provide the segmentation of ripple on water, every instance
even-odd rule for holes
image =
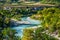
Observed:
[[[31,23],[31,24],[35,24],[36,25],[21,25],[12,27],[12,29],[16,30],[17,33],[14,35],[19,36],[21,36],[22,38],[23,34],[23,29],[27,28],[31,27],[29,28],[33,27],[33,28],[37,26],[36,24],[41,24],[40,23],[40,22],[41,21],[32,19],[29,17],[24,17],[20,19],[23,21],[27,21]]]

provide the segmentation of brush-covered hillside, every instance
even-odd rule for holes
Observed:
[[[60,5],[60,0],[41,0],[41,3],[46,3],[53,4]]]

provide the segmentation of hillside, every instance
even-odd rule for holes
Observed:
[[[46,3],[53,4],[60,5],[60,0],[41,0],[41,3]]]

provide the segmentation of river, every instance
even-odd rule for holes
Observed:
[[[37,28],[35,27],[41,23],[39,22],[41,21],[32,19],[29,17],[23,17],[22,16],[21,21],[29,22],[31,24],[22,24],[17,26],[13,26],[12,29],[16,30],[17,33],[14,35],[18,36],[21,36],[22,38],[23,34],[23,29],[28,28]]]

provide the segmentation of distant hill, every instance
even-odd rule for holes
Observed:
[[[42,3],[47,4],[53,4],[60,5],[60,0],[0,0],[0,5],[8,5],[6,4],[10,5],[8,4],[13,5],[13,4],[17,5],[15,4],[20,5],[25,4],[23,5],[27,4],[25,5],[29,4],[39,3],[44,4]],[[26,3],[29,2],[31,3]],[[34,2],[35,3],[33,3],[33,2]]]
[[[41,3],[45,3],[54,4],[60,5],[60,0],[41,0]]]

